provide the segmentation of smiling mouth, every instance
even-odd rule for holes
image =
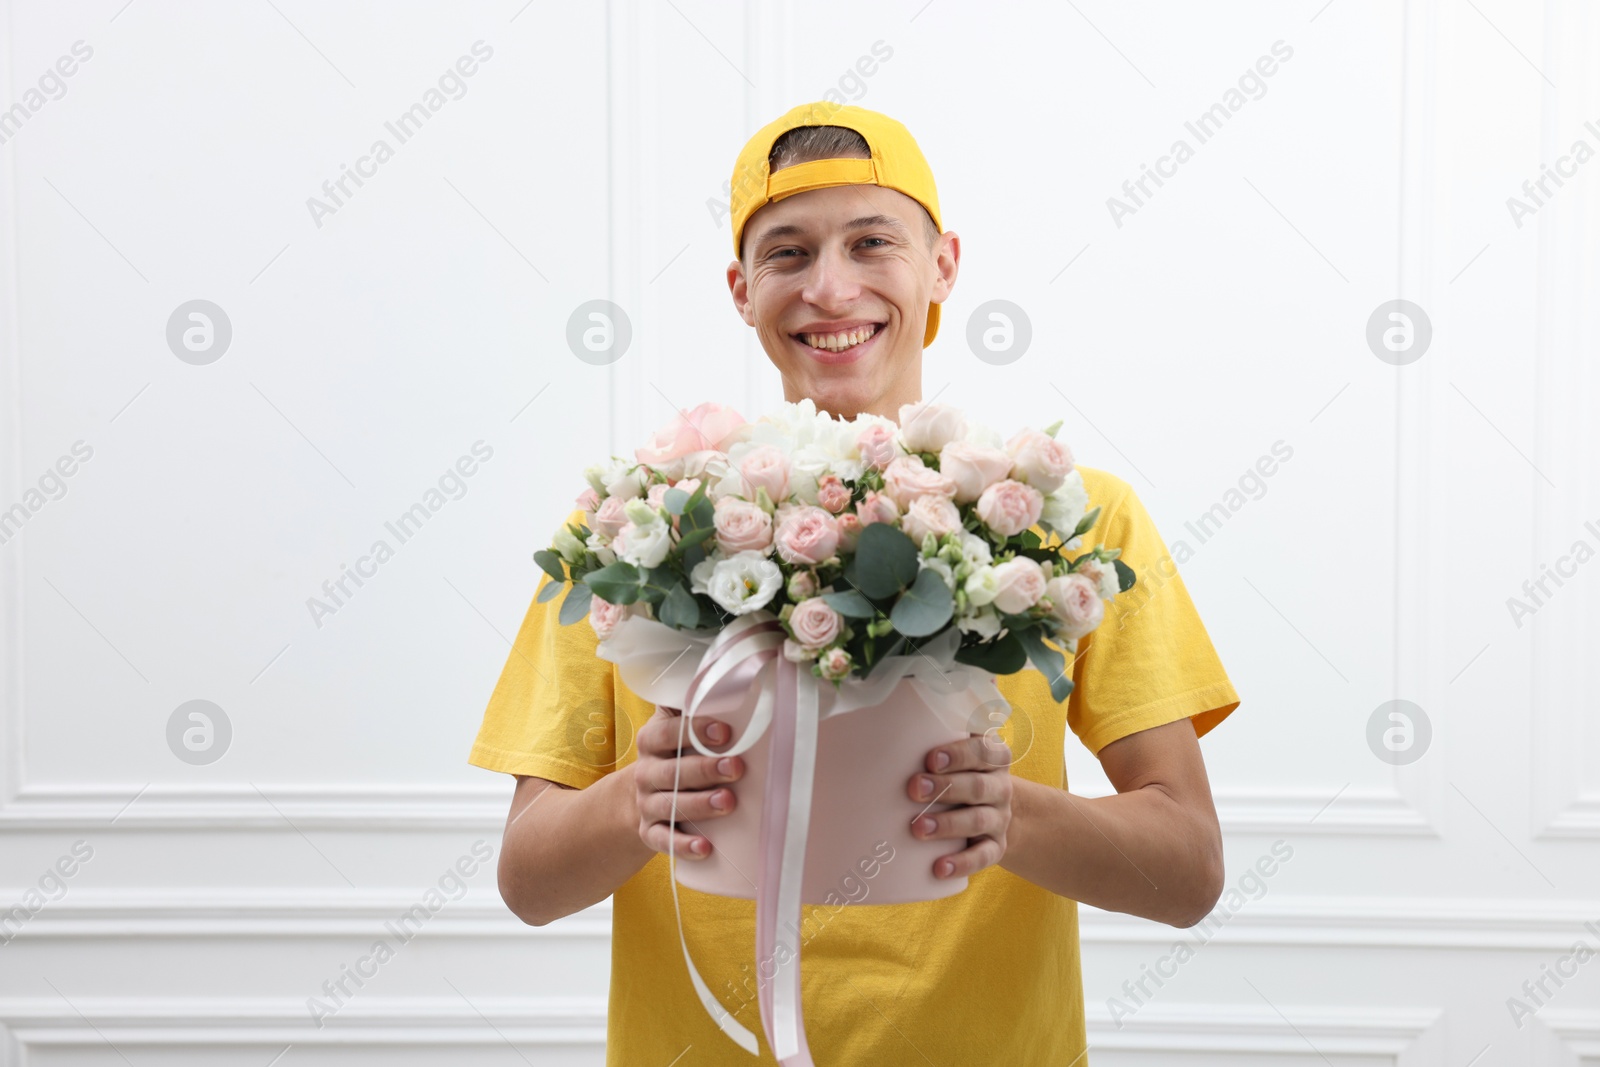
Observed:
[[[819,334],[813,333],[799,333],[791,335],[796,341],[810,349],[820,358],[834,357],[852,354],[866,345],[884,329],[884,323],[874,323],[852,330]]]

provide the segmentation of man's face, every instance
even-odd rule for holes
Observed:
[[[928,247],[926,213],[916,201],[896,191],[870,184],[823,188],[795,194],[759,209],[745,225],[743,261],[735,260],[728,269],[728,281],[740,316],[755,329],[767,354],[782,375],[786,400],[812,399],[820,409],[845,419],[866,411],[897,419],[899,405],[921,399],[921,362],[928,304],[948,298],[959,261],[959,238],[948,232]]]

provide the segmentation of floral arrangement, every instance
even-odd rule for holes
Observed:
[[[1063,654],[1046,640],[1070,651],[1103,620],[1104,602],[1131,588],[1137,578],[1114,547],[1096,546],[1069,559],[1098,519],[1068,447],[1054,439],[1060,422],[1043,431],[1024,429],[1007,440],[950,406],[926,402],[901,406],[899,423],[874,414],[836,420],[807,398],[751,423],[725,406],[708,403],[681,414],[629,460],[614,458],[583,471],[589,486],[577,498],[587,525],[566,524],[534,558],[553,579],[539,595],[545,601],[568,589],[558,617],[565,626],[587,617],[602,641],[629,615],[639,614],[674,628],[715,632],[729,617],[766,610],[783,622],[785,657],[838,684],[853,674],[864,677],[888,656],[916,653],[918,644],[955,626],[962,637],[955,660],[1002,675],[1032,664],[1045,675],[1058,702],[1072,692]],[[1047,545],[1035,525],[1060,542]]]

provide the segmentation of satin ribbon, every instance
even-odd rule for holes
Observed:
[[[760,866],[757,888],[756,941],[758,994],[764,1032],[777,1060],[786,1067],[814,1067],[803,1028],[799,943],[785,963],[776,959],[778,931],[799,931],[803,878],[820,722],[831,716],[881,704],[902,679],[911,678],[931,706],[950,706],[962,717],[1002,698],[989,673],[953,661],[961,637],[954,628],[941,633],[916,654],[893,656],[878,665],[869,679],[849,678],[838,691],[780,653],[787,633],[771,613],[757,612],[737,617],[719,632],[676,630],[641,616],[628,616],[597,649],[597,656],[618,664],[629,689],[658,705],[680,707],[679,750],[686,741],[705,756],[741,755],[772,730],[759,837]],[[680,941],[690,978],[703,1007],[724,1033],[752,1055],[760,1055],[755,1034],[737,1022],[712,993],[694,965],[687,944],[676,877],[675,837],[669,839],[669,872]],[[732,717],[744,708],[753,685],[758,691],[748,726],[730,748],[719,752],[707,748],[692,731],[695,716]],[[671,810],[677,811],[681,764],[675,770]],[[777,667],[772,685],[764,677],[769,664]],[[776,969],[768,976],[766,960]]]

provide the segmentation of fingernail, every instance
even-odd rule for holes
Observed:
[[[710,802],[711,806],[717,810],[726,810],[727,795],[721,790],[711,793]]]
[[[926,799],[931,796],[933,787],[930,779],[924,777],[918,779],[916,786],[916,793],[919,799]]]
[[[934,762],[935,770],[942,770],[949,766],[950,762],[950,757],[947,752],[941,751],[935,755]]]
[[[721,775],[732,777],[734,769],[732,758],[723,758],[718,761],[717,766],[718,771]]]
[[[715,723],[708,727],[708,735],[714,741],[720,742],[726,739],[727,735],[727,727],[719,723]]]
[[[696,854],[705,855],[706,848],[706,844],[703,840],[695,839],[690,843],[690,850]]]
[[[920,833],[927,834],[931,834],[936,827],[936,820],[931,817],[925,817],[918,819],[915,828]]]
[[[942,877],[949,877],[953,872],[953,863],[948,860],[942,860],[938,866],[938,874]]]

